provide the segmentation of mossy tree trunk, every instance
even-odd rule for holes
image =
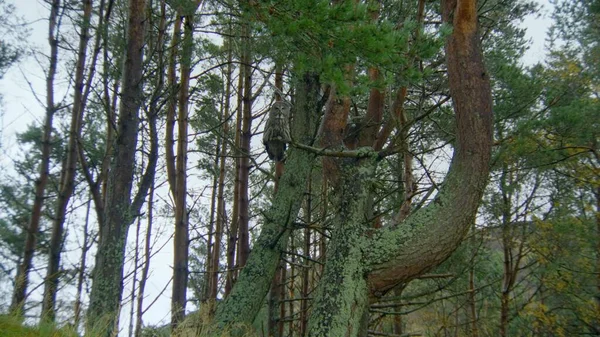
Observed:
[[[337,204],[336,215],[333,225],[332,239],[327,249],[327,261],[324,272],[319,284],[308,326],[308,336],[357,336],[366,335],[364,330],[367,326],[369,298],[368,285],[365,276],[367,272],[367,265],[363,263],[363,255],[366,250],[365,243],[373,219],[369,208],[371,188],[375,178],[376,156],[373,152],[370,157],[363,159],[345,159],[340,165],[339,186],[336,192]]]
[[[372,207],[369,202],[371,183],[375,178],[378,154],[368,147],[355,150],[355,157],[340,162],[339,179],[343,182],[336,193],[339,208],[327,252],[327,264],[317,292],[308,326],[308,336],[359,336],[365,333],[369,304],[398,285],[411,280],[443,262],[461,242],[472,224],[487,181],[492,141],[492,102],[489,78],[485,70],[477,27],[477,6],[475,0],[442,0],[443,20],[453,24],[453,32],[446,42],[446,59],[450,87],[456,119],[456,140],[454,153],[449,172],[436,198],[426,206],[411,214],[400,223],[377,229],[370,228]],[[290,223],[296,215],[313,158],[312,154],[292,149],[277,194],[247,265],[229,297],[217,310],[215,326],[222,327],[238,323],[251,323],[262,304],[277,265],[279,254],[287,240]],[[301,98],[296,104],[296,118],[301,117],[302,103]],[[295,120],[294,126],[302,124],[302,120]]]
[[[294,222],[301,206],[306,185],[307,178],[311,172],[316,155],[297,149],[291,149],[288,154],[286,165],[289,169],[285,171],[279,182],[279,186],[272,205],[265,215],[265,221],[260,235],[254,245],[248,260],[229,296],[217,308],[214,319],[214,323],[208,335],[237,324],[251,324],[261,307],[269,289],[280,258],[280,252],[284,250]],[[308,144],[313,144],[319,112],[319,86],[318,77],[312,74],[305,74],[299,81],[297,88],[292,135],[296,141]]]

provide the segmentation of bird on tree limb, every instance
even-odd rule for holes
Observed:
[[[285,157],[285,152],[287,147],[287,143],[291,141],[290,130],[290,106],[288,103],[279,101],[274,103],[271,107],[269,113],[263,136],[263,143],[265,146],[269,159],[279,162],[283,161]]]

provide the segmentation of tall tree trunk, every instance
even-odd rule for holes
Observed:
[[[227,250],[226,254],[227,268],[224,293],[228,296],[233,286],[237,274],[235,271],[235,260],[237,241],[237,219],[238,215],[237,208],[237,202],[239,191],[239,157],[235,155],[234,183],[233,202],[231,220],[228,233],[227,242]],[[236,111],[236,122],[234,146],[235,152],[239,148],[240,134],[240,130],[241,124],[237,123],[241,120],[241,88],[243,85],[243,78],[240,67],[240,73],[238,81],[238,96],[237,103],[238,107]],[[232,38],[228,38],[228,56],[226,97],[231,96],[232,76],[232,63],[233,57]],[[231,33],[231,26],[229,30]]]
[[[405,110],[403,108],[399,110],[400,131],[399,129],[400,139],[400,147],[402,150],[401,154],[402,162],[398,164],[401,166],[399,174],[402,182],[402,204],[400,209],[394,217],[395,223],[400,223],[406,219],[411,212],[412,204],[412,200],[415,194],[415,185],[413,172],[412,157],[409,146],[409,132]],[[394,333],[400,336],[403,332],[403,328],[402,315],[396,313],[393,318],[394,324]],[[402,292],[406,285],[402,284],[393,289],[394,297],[401,298]],[[403,309],[400,305],[395,308],[396,312]]]
[[[284,100],[283,93],[283,75],[284,71],[281,64],[276,64],[275,77],[275,89],[276,87],[275,100],[276,102],[280,102]],[[284,171],[285,167],[284,161],[275,161],[275,171],[274,192],[275,194],[278,188],[278,183]]]
[[[35,197],[31,215],[26,234],[23,259],[17,271],[11,305],[10,311],[21,315],[27,295],[27,291],[29,279],[29,275],[36,246],[37,236],[42,213],[42,209],[45,198],[45,189],[48,179],[49,173],[50,155],[52,144],[51,138],[53,119],[54,114],[57,109],[54,100],[54,81],[57,67],[59,38],[58,40],[60,0],[53,0],[51,3],[48,32],[48,40],[50,47],[49,67],[46,79],[46,98],[45,119],[43,129],[41,156],[41,160],[39,168],[39,176],[35,183]]]
[[[222,120],[223,127],[222,134],[223,140],[219,149],[218,157],[219,163],[217,191],[217,199],[216,216],[214,236],[214,242],[212,251],[211,271],[210,275],[211,279],[210,283],[211,287],[209,297],[210,300],[216,301],[218,292],[219,266],[221,251],[221,245],[223,233],[226,222],[226,215],[224,191],[225,185],[227,146],[227,139],[229,132],[230,91],[231,71],[231,64],[229,63],[227,69],[226,89],[224,98]],[[231,51],[229,55],[231,56]]]
[[[237,251],[238,261],[238,267],[243,268],[246,264],[247,259],[250,251],[249,240],[249,199],[248,194],[250,162],[250,154],[252,111],[252,69],[251,65],[252,59],[251,55],[250,24],[246,22],[242,24],[242,48],[241,65],[244,69],[243,73],[244,77],[242,121],[242,125],[240,141],[240,150],[241,154],[240,158],[238,202],[238,226],[239,238]]]
[[[320,196],[321,204],[320,211],[321,225],[324,225],[327,215],[329,211],[329,191],[330,191],[327,179],[323,176],[321,180],[321,191]],[[323,228],[321,231],[319,243],[319,259],[321,263],[319,267],[319,274],[322,275],[325,267],[326,259],[328,238]]]
[[[284,308],[281,304],[281,300],[283,297],[283,288],[282,269],[285,268],[285,263],[281,260],[278,265],[269,290],[269,299],[268,303],[269,309],[268,325],[267,328],[269,337],[278,337],[282,336],[282,327],[283,329],[282,321]]]
[[[169,48],[170,52],[169,59],[167,79],[167,89],[169,93],[168,102],[166,112],[165,150],[167,177],[171,193],[174,197],[176,193],[176,165],[174,149],[175,142],[174,135],[174,130],[176,119],[177,105],[178,97],[176,72],[177,64],[177,52],[180,48],[181,28],[183,19],[181,14],[177,13],[175,20],[171,42]]]
[[[508,335],[508,330],[510,306],[510,298],[516,278],[516,275],[518,266],[516,266],[513,251],[514,240],[511,214],[512,200],[512,194],[509,186],[512,185],[510,176],[513,175],[505,164],[500,179],[500,186],[502,197],[501,211],[502,217],[501,230],[503,257],[503,279],[501,292],[500,321],[500,328],[499,335],[503,337]]]
[[[176,328],[177,324],[183,319],[185,312],[188,276],[189,227],[186,203],[187,187],[187,151],[188,141],[187,137],[188,131],[188,104],[189,86],[193,47],[193,32],[196,7],[185,15],[184,33],[180,66],[180,80],[178,105],[178,130],[175,186],[174,190],[175,210],[174,257],[174,269],[171,308],[171,321],[172,329]]]
[[[151,137],[154,133],[155,140],[158,141],[156,133],[156,121],[159,111],[159,100],[161,99],[164,88],[165,66],[165,51],[164,40],[166,24],[166,0],[160,0],[160,16],[158,26],[158,32],[156,42],[154,46],[157,56],[157,68],[158,72],[153,95],[149,104],[148,115],[151,122],[149,126],[151,130]],[[155,182],[152,181],[149,188],[147,207],[147,223],[144,244],[144,259],[138,288],[136,308],[135,331],[135,336],[140,337],[142,332],[143,317],[144,311],[143,305],[145,289],[150,267],[151,249],[151,243],[153,216]],[[148,3],[147,9],[149,18],[152,18],[153,4],[153,0]],[[150,29],[154,26],[150,23],[149,27]]]
[[[381,89],[382,84],[381,81],[383,78],[378,68],[372,66],[368,68],[367,73],[372,86],[369,93],[369,97],[366,114],[361,124],[360,133],[354,137],[358,137],[358,147],[372,146],[377,136],[377,131],[380,127],[383,115],[385,99],[385,91]],[[370,1],[369,12],[369,16],[371,21],[376,24],[380,16],[380,1]]]
[[[67,207],[74,190],[74,181],[76,173],[78,157],[77,145],[81,134],[84,103],[84,73],[88,42],[90,37],[89,32],[92,9],[92,0],[84,0],[83,5],[83,19],[81,28],[77,62],[75,74],[75,81],[73,107],[71,114],[71,121],[66,161],[63,165],[57,199],[55,218],[53,221],[48,263],[45,281],[44,292],[42,303],[42,317],[50,321],[54,321],[55,315],[55,305],[59,279],[60,258],[63,242],[64,222],[66,217]]]
[[[100,176],[98,179],[101,186],[100,191],[101,199],[95,198],[95,205],[99,223],[101,224],[105,222],[104,216],[107,194],[108,177],[111,161],[113,157],[115,130],[117,126],[116,115],[120,82],[119,80],[115,80],[111,87],[109,78],[111,72],[110,68],[112,64],[109,52],[109,44],[110,40],[109,33],[109,21],[112,11],[114,0],[110,0],[108,5],[103,27],[101,25],[101,31],[103,43],[103,103],[106,114],[106,147],[104,157],[101,166]],[[114,93],[111,98],[111,92]]]
[[[288,322],[288,334],[293,337],[294,333],[294,312],[295,290],[295,273],[296,275],[295,266],[296,265],[295,258],[296,251],[295,242],[295,236],[291,235],[289,239],[290,241],[290,246],[289,251],[293,254],[289,256],[290,260],[290,271],[289,280],[282,279],[283,281],[288,287],[289,301],[287,302],[288,306],[288,310],[287,317],[289,317]]]
[[[351,98],[348,96],[339,96],[334,86],[329,93],[329,97],[326,104],[324,117],[320,127],[319,134],[321,138],[320,143],[321,147],[328,149],[335,149],[339,150],[343,148],[344,137],[351,105]],[[330,182],[333,187],[339,186],[338,182],[339,170],[340,170],[337,158],[325,156],[322,160],[324,178]],[[353,68],[352,66],[347,66],[345,74],[347,78],[348,85],[351,86],[350,80]]]
[[[237,279],[238,274],[239,252],[238,248],[239,234],[239,211],[240,177],[241,153],[240,148],[241,138],[242,118],[243,102],[242,104],[244,76],[243,74],[245,67],[240,66],[240,72],[238,80],[236,122],[235,146],[236,154],[235,158],[236,166],[235,164],[232,216],[232,221],[229,232],[228,245],[228,267],[229,275],[227,278],[226,288],[230,289],[226,292],[229,294],[233,285]]]
[[[436,198],[426,206],[411,214],[403,223],[380,230],[368,240],[371,253],[367,253],[367,262],[373,265],[368,276],[372,295],[378,297],[396,285],[412,279],[445,260],[456,248],[468,231],[471,226],[488,178],[492,136],[492,102],[489,78],[485,69],[478,34],[476,4],[476,0],[465,0],[455,1],[449,0],[442,3],[443,15],[445,22],[453,21],[454,28],[446,43],[446,60],[450,87],[456,118],[456,142],[455,149],[448,173]],[[403,244],[388,246],[385,242],[404,242]]]
[[[101,233],[96,257],[88,317],[90,321],[89,329],[103,329],[105,336],[111,336],[117,325],[123,285],[123,267],[128,229],[141,207],[153,178],[154,167],[151,168],[152,162],[156,165],[156,160],[151,152],[147,169],[152,168],[152,173],[143,177],[140,189],[132,202],[131,195],[139,121],[138,115],[142,97],[142,70],[145,24],[145,0],[130,0],[128,8],[127,45],[123,69],[122,87],[116,138],[114,146],[114,156],[108,177],[105,210],[105,221],[101,226]],[[156,140],[152,138],[153,146]]]
[[[281,300],[283,291],[283,284],[282,273],[285,266],[284,261],[281,261],[278,266],[270,288],[268,304],[269,309],[268,324],[268,335],[271,337],[281,337],[283,325],[279,324],[283,317],[281,313],[285,311],[281,305]],[[279,102],[283,99],[282,95],[283,91],[283,72],[281,64],[276,64],[275,81],[275,87],[277,90],[275,94],[275,101]],[[275,168],[274,194],[276,194],[279,188],[279,181],[284,170],[284,161],[275,161]]]
[[[218,175],[213,173],[213,178],[211,192],[210,212],[209,221],[207,245],[206,266],[204,281],[204,288],[202,294],[202,301],[208,301],[212,292],[213,284],[213,279],[212,274],[217,272],[213,266],[213,258],[214,246],[216,210],[218,183]],[[216,147],[214,156],[213,167],[214,172],[218,171],[220,150],[222,139],[217,137]],[[209,312],[212,312],[214,308],[210,308]],[[213,287],[217,287],[216,283]]]

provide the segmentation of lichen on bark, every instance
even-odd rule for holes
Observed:
[[[300,209],[307,182],[317,155],[297,149],[291,149],[286,160],[287,168],[280,181],[278,190],[271,206],[266,212],[260,234],[253,248],[249,258],[230,294],[217,308],[214,321],[210,330],[209,335],[235,323],[252,323],[264,302],[277,266],[281,252],[285,250],[292,224]],[[320,113],[319,94],[320,86],[317,75],[308,73],[298,79],[298,87],[294,111],[294,120],[292,132],[294,138],[306,144],[312,144],[317,126],[318,117]]]
[[[370,217],[370,194],[375,176],[376,156],[369,156],[364,159],[347,158],[342,161],[341,166],[340,185],[335,193],[338,205],[333,225],[332,238],[327,251],[327,262],[323,276],[320,281],[309,322],[309,336],[356,336],[360,330],[366,327],[364,319],[368,306],[368,297],[364,256],[366,234],[372,221]]]

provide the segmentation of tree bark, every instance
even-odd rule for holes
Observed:
[[[308,330],[308,312],[309,302],[308,298],[310,289],[309,290],[310,282],[309,278],[310,272],[310,261],[309,259],[311,255],[311,230],[309,226],[312,222],[312,187],[313,183],[312,179],[309,178],[307,195],[305,207],[305,221],[306,227],[304,230],[304,242],[303,253],[305,257],[304,263],[304,267],[302,271],[302,285],[301,296],[300,321],[300,336],[304,336]]]
[[[268,319],[268,324],[267,328],[269,337],[278,337],[282,336],[282,313],[281,300],[283,291],[282,277],[282,272],[285,267],[285,261],[280,261],[275,273],[269,292],[268,305],[269,312]],[[281,64],[276,64],[275,79],[275,87],[277,90],[275,93],[275,101],[279,102],[283,100],[282,94],[283,90],[283,72]],[[284,161],[277,161],[274,163],[275,167],[274,194],[276,194],[279,188],[279,181],[284,171]]]
[[[152,181],[154,169],[151,165],[157,161],[151,152],[146,172],[151,168],[152,174],[144,175],[140,189],[132,202],[131,195],[139,121],[138,115],[142,97],[142,70],[145,24],[145,0],[130,0],[128,8],[127,45],[123,69],[122,89],[116,137],[114,147],[114,155],[108,176],[105,215],[105,220],[100,229],[101,233],[96,257],[88,317],[90,321],[87,329],[102,329],[104,336],[111,336],[117,325],[123,286],[123,267],[128,229],[138,213]],[[152,141],[154,147],[157,140],[154,134]]]
[[[177,63],[177,52],[179,48],[181,36],[182,17],[181,13],[177,13],[174,25],[170,48],[169,46],[170,52],[167,79],[167,83],[169,94],[166,115],[165,148],[165,152],[167,176],[172,196],[175,196],[176,180],[175,154],[173,148],[175,144],[174,135],[174,129],[176,120],[177,102],[177,85],[176,71]]]
[[[142,221],[140,217],[138,217],[135,229],[135,242],[134,246],[133,267],[133,271],[131,277],[131,284],[132,284],[130,293],[129,302],[131,303],[130,307],[129,318],[128,337],[132,337],[134,333],[134,317],[136,298],[136,285],[138,282],[138,270],[140,266],[140,258],[139,249]]]
[[[183,320],[185,312],[188,276],[189,226],[186,202],[187,190],[187,184],[188,108],[189,85],[192,59],[193,38],[194,18],[197,7],[185,15],[184,33],[180,65],[180,78],[177,121],[178,127],[175,186],[170,188],[174,191],[175,209],[174,258],[174,268],[171,307],[171,320],[172,332],[176,328],[178,323]]]
[[[225,285],[224,289],[225,297],[229,295],[234,283],[234,279],[236,274],[234,270],[235,266],[235,254],[237,242],[237,217],[236,204],[238,185],[238,160],[236,156],[235,160],[236,166],[234,173],[234,191],[233,196],[234,204],[232,207],[232,213],[227,237],[226,258],[227,267]],[[232,71],[233,49],[232,47],[233,39],[228,37],[228,57],[227,59],[228,63],[226,77],[227,75],[226,86],[226,107],[229,107],[232,83]],[[235,132],[234,148],[237,149],[239,142],[239,127],[236,127]],[[240,73],[239,83],[242,83],[242,77]],[[229,31],[231,34],[231,23],[229,23]],[[238,99],[238,111],[240,110],[239,105],[240,99]],[[227,118],[225,123],[229,124],[229,120]],[[239,118],[239,114],[237,114],[236,122]],[[240,91],[238,87],[238,96]]]
[[[202,301],[206,301],[209,300],[212,292],[213,284],[213,279],[212,274],[217,272],[213,266],[214,238],[215,234],[217,193],[218,187],[218,174],[213,174],[211,193],[210,211],[208,231],[207,248],[206,260],[207,264],[205,272],[204,283],[202,291]],[[222,146],[222,139],[217,137],[213,163],[213,169],[215,172],[218,170],[219,162],[220,147]],[[211,310],[208,312],[212,312],[212,303],[207,303],[211,305]],[[213,287],[217,287],[216,283]]]
[[[249,23],[242,23],[242,50],[241,65],[244,69],[244,81],[242,103],[243,101],[242,121],[242,125],[240,141],[240,158],[238,202],[238,247],[237,251],[238,261],[238,268],[243,268],[246,264],[250,250],[249,241],[249,202],[248,191],[250,164],[251,123],[252,121],[251,111],[253,102],[252,95],[252,70],[251,66],[252,58],[251,54],[250,27]]]
[[[487,180],[492,140],[492,111],[490,83],[483,66],[483,60],[477,32],[477,17],[475,0],[443,2],[443,17],[446,22],[454,11],[454,29],[446,44],[446,53],[450,86],[456,115],[457,143],[449,172],[437,197],[427,206],[411,215],[399,225],[366,231],[364,223],[369,222],[368,187],[373,178],[376,164],[374,160],[364,159],[353,165],[344,164],[343,177],[360,177],[360,179],[351,179],[341,186],[340,202],[342,211],[338,216],[328,251],[327,262],[309,323],[309,336],[361,336],[369,301],[375,300],[399,284],[405,283],[444,261],[459,245],[472,223]]]
[[[240,166],[241,160],[240,149],[243,105],[242,101],[244,81],[244,71],[245,67],[240,66],[237,88],[236,132],[235,137],[235,163],[233,200],[232,211],[232,217],[231,225],[229,229],[228,245],[227,250],[227,258],[228,272],[226,281],[225,292],[229,294],[238,276],[237,263],[239,252],[237,249],[238,245],[239,213],[240,176]]]
[[[52,144],[51,136],[52,132],[53,116],[57,109],[54,100],[54,81],[57,69],[58,51],[58,36],[59,24],[58,20],[60,5],[60,0],[52,0],[49,19],[48,38],[50,49],[49,67],[46,79],[46,100],[45,119],[43,128],[42,149],[41,161],[39,168],[40,173],[38,178],[35,183],[35,198],[29,223],[26,231],[26,235],[23,259],[18,269],[15,279],[15,287],[13,293],[10,311],[19,315],[23,314],[23,309],[27,295],[27,291],[29,280],[29,275],[36,246],[37,237],[42,213],[42,209],[45,198],[45,189],[48,179],[49,173],[50,155]]]
[[[351,102],[350,97],[346,95],[340,96],[336,91],[335,87],[332,87],[325,107],[325,111],[322,123],[319,131],[321,147],[327,149],[341,149],[344,144],[344,135],[346,130]],[[339,173],[339,169],[337,159],[332,157],[323,157],[322,160],[324,178],[331,182],[331,186],[338,186],[337,181]],[[351,67],[346,67],[346,76],[350,77]]]
[[[142,269],[137,291],[136,313],[135,324],[135,336],[140,337],[142,333],[143,315],[145,311],[143,307],[145,289],[150,267],[151,251],[151,241],[152,231],[155,183],[153,180],[149,188],[147,207],[147,223],[144,244],[144,260],[142,264]],[[158,70],[156,86],[149,105],[148,114],[149,118],[152,122],[150,128],[155,128],[155,121],[159,112],[159,107],[158,102],[162,95],[164,88],[164,82],[165,72],[164,68],[165,62],[165,50],[164,41],[166,22],[166,0],[160,0],[160,16],[158,26],[158,33],[155,46],[157,53],[157,68]],[[149,1],[148,6],[148,17],[152,18],[152,9],[153,1]],[[157,141],[156,130],[154,136]],[[152,23],[148,26],[153,27]]]
[[[363,238],[369,228],[370,220],[370,196],[375,177],[376,159],[374,155],[366,159],[347,159],[342,162],[339,178],[341,183],[335,193],[337,207],[333,227],[332,239],[327,250],[327,263],[322,277],[319,284],[308,325],[308,336],[362,336],[367,331],[362,331],[368,324],[368,312],[369,296],[367,280],[364,276],[367,271],[367,265],[363,264]]]
[[[369,67],[367,71],[371,87],[369,94],[369,98],[367,106],[367,111],[364,119],[361,123],[361,128],[358,141],[358,147],[372,146],[377,136],[377,132],[381,125],[383,114],[385,98],[385,91],[380,88],[381,85],[382,75],[377,67]],[[372,22],[376,23],[380,15],[380,8],[381,4],[377,1],[373,1],[369,10],[369,15]]]
[[[101,32],[103,36],[103,102],[106,113],[106,148],[101,167],[100,176],[96,184],[101,184],[100,190],[98,194],[98,186],[94,186],[94,201],[99,223],[102,224],[105,222],[104,216],[107,193],[108,176],[113,152],[116,123],[116,113],[118,101],[118,93],[120,84],[120,80],[115,80],[111,89],[109,80],[110,74],[110,68],[112,65],[109,54],[109,21],[112,11],[114,0],[110,0],[107,9],[104,21],[105,25],[101,26]],[[83,164],[83,151],[80,151],[80,160]],[[111,92],[114,93],[111,98]]]
[[[479,337],[478,322],[477,316],[476,299],[475,276],[475,259],[471,260],[471,265],[469,269],[469,284],[468,301],[470,324],[471,333],[471,337]],[[474,224],[472,228],[473,241],[475,242],[476,228]],[[474,255],[478,253],[473,252]]]
[[[450,168],[442,187],[436,198],[425,207],[412,214],[399,226],[392,226],[378,231],[369,241],[366,260],[371,266],[369,276],[369,287],[372,296],[378,297],[396,285],[412,279],[444,261],[455,249],[467,232],[474,219],[488,177],[492,138],[492,102],[489,78],[483,64],[483,58],[477,31],[476,0],[464,0],[460,1],[443,1],[443,19],[448,23],[453,12],[453,30],[446,43],[446,56],[450,88],[456,117],[456,145]]]
[[[509,320],[509,313],[510,297],[514,283],[516,279],[516,272],[513,257],[513,252],[512,247],[513,243],[511,223],[511,216],[512,196],[509,190],[507,179],[508,172],[508,168],[505,164],[500,179],[500,187],[502,195],[502,224],[501,222],[502,230],[503,268],[503,277],[501,293],[500,320],[500,324],[499,335],[503,337],[507,336],[507,332]]]
[[[449,172],[436,198],[426,206],[408,216],[402,223],[377,229],[369,227],[371,211],[370,190],[374,179],[378,156],[374,151],[360,150],[362,159],[347,158],[342,161],[340,178],[343,182],[336,193],[340,210],[334,223],[333,233],[327,253],[327,264],[317,292],[308,326],[309,336],[358,336],[366,333],[369,303],[396,286],[411,280],[443,262],[459,245],[472,224],[487,181],[492,141],[492,103],[489,79],[484,67],[477,27],[476,0],[460,0],[442,2],[444,22],[453,22],[454,29],[446,44],[447,67],[456,120],[456,144]],[[283,250],[289,234],[288,222],[298,213],[300,194],[310,171],[307,163],[312,162],[313,155],[293,148],[290,152],[286,171],[281,180],[281,185],[247,265],[231,294],[217,309],[215,327],[221,329],[229,327],[233,335],[241,333],[231,323],[251,323],[261,306],[276,268],[279,252]],[[303,111],[301,101],[295,108],[296,112]],[[293,126],[306,124],[299,118]],[[310,144],[302,139],[295,138],[298,143]]]

